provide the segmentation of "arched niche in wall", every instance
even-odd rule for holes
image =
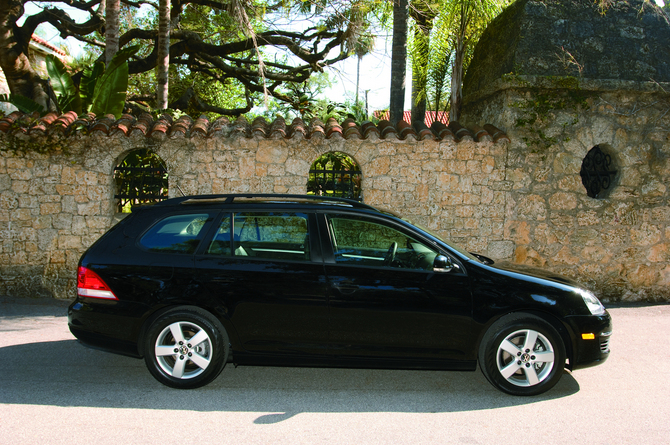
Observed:
[[[340,197],[354,199],[362,201],[362,173],[359,165],[352,157],[345,153],[336,151],[326,153],[318,157],[312,164],[309,173],[307,184],[307,194],[312,194],[322,196]]]
[[[168,173],[162,158],[149,149],[136,149],[128,153],[114,169],[116,209],[118,213],[131,213],[134,206],[154,204],[168,198]]]
[[[606,198],[614,187],[618,174],[617,163],[613,152],[611,148],[605,144],[600,144],[593,147],[587,154],[583,160],[580,172],[580,175],[588,196],[595,199],[601,199]]]

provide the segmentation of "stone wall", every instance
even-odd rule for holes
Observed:
[[[670,51],[670,21],[654,3],[641,0],[602,2],[587,0],[518,0],[503,11],[486,29],[476,47],[463,82],[462,124],[471,125],[483,121],[497,126],[511,138],[504,170],[511,187],[506,203],[504,237],[514,242],[514,262],[541,266],[578,278],[607,299],[638,300],[669,300],[670,269],[668,265],[670,242],[668,187],[670,183]],[[586,155],[596,146],[612,158],[613,184],[596,198],[589,197],[579,175]]]
[[[74,296],[76,265],[83,251],[119,218],[115,213],[113,169],[132,149],[151,148],[164,160],[169,171],[169,195],[248,192],[261,193],[305,193],[309,167],[323,152],[338,151],[350,154],[361,166],[363,196],[366,203],[394,210],[473,250],[495,257],[511,257],[516,245],[504,235],[504,211],[512,184],[504,178],[508,139],[504,136],[495,143],[486,131],[477,131],[477,142],[471,132],[460,130],[458,142],[447,129],[442,135],[452,135],[441,140],[423,131],[420,136],[415,132],[408,136],[385,131],[331,132],[316,131],[296,132],[291,135],[250,131],[247,122],[212,124],[202,132],[196,131],[192,121],[172,124],[173,130],[183,123],[190,131],[155,132],[148,136],[142,131],[92,131],[85,134],[72,131],[66,135],[57,131],[0,132],[0,229],[2,236],[0,255],[0,294],[70,298]]]
[[[513,260],[518,263],[545,267],[579,279],[608,300],[668,300],[670,296],[670,202],[667,195],[670,182],[670,93],[670,85],[653,82],[631,82],[531,76],[508,76],[466,99],[464,121],[483,119],[506,131],[511,140],[507,153],[505,177],[511,185],[505,209],[504,238],[514,242]],[[613,157],[613,168],[617,171],[612,186],[598,199],[588,197],[579,173],[584,157],[596,144]]]
[[[127,120],[113,126],[92,122],[86,131],[59,132],[53,125],[30,130],[0,131],[0,294],[73,298],[76,264],[83,251],[121,217],[115,213],[113,169],[133,149],[152,148],[165,162],[169,172],[170,195],[248,192],[261,193],[305,193],[310,164],[325,152],[338,151],[351,155],[361,167],[364,202],[394,210],[469,249],[493,258],[546,268],[578,279],[606,300],[668,300],[670,279],[670,205],[666,193],[670,181],[669,98],[650,84],[636,91],[582,81],[577,92],[552,87],[554,80],[513,78],[499,84],[466,103],[467,115],[493,123],[508,135],[488,126],[489,134],[470,122],[471,132],[454,125],[437,137],[433,131],[388,132],[382,124],[370,130],[315,131],[312,127],[303,132],[272,131],[277,123],[250,126],[246,121],[206,123],[187,120],[162,125],[170,131],[139,131],[140,122]],[[588,198],[579,174],[583,158],[595,144],[612,154],[617,174],[607,195],[601,199]],[[536,104],[548,102],[563,105],[546,110]]]

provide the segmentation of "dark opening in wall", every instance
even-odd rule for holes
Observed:
[[[168,198],[168,173],[161,158],[155,153],[148,149],[140,149],[130,152],[114,170],[114,175],[116,186],[117,212],[122,213],[130,213],[133,206],[152,204],[159,202]]]
[[[313,163],[309,172],[309,176],[307,184],[307,194],[312,194],[324,196],[340,197],[354,199],[361,201],[361,182],[362,176],[360,168],[357,162],[351,157],[345,153],[339,152],[329,152],[321,156]]]
[[[609,148],[603,145],[595,145],[587,154],[582,163],[580,175],[588,196],[597,199],[601,199],[607,197],[613,187],[617,172],[614,159],[610,152]]]

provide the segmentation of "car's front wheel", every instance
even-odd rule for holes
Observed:
[[[195,388],[208,384],[219,375],[226,363],[229,352],[229,341],[227,333],[219,321],[206,311],[196,307],[182,307],[173,309],[160,316],[150,324],[144,339],[145,362],[152,375],[160,382],[171,387],[183,389]]]
[[[529,314],[520,313],[506,316],[492,325],[487,331],[480,346],[479,355],[480,368],[485,376],[496,388],[513,395],[527,396],[540,394],[552,388],[560,379],[564,369],[566,357],[565,347],[561,336],[551,324],[539,317]]]

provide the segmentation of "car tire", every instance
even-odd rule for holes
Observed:
[[[203,386],[214,380],[224,368],[229,354],[229,338],[222,324],[208,312],[196,307],[179,307],[162,314],[151,323],[144,338],[144,357],[148,370],[157,380],[167,386],[180,389],[190,389]]]
[[[526,313],[509,314],[495,322],[485,333],[479,348],[479,364],[484,375],[493,386],[509,394],[520,396],[530,396],[542,393],[552,388],[560,379],[564,370],[566,358],[565,346],[560,335],[552,325],[542,318]]]

